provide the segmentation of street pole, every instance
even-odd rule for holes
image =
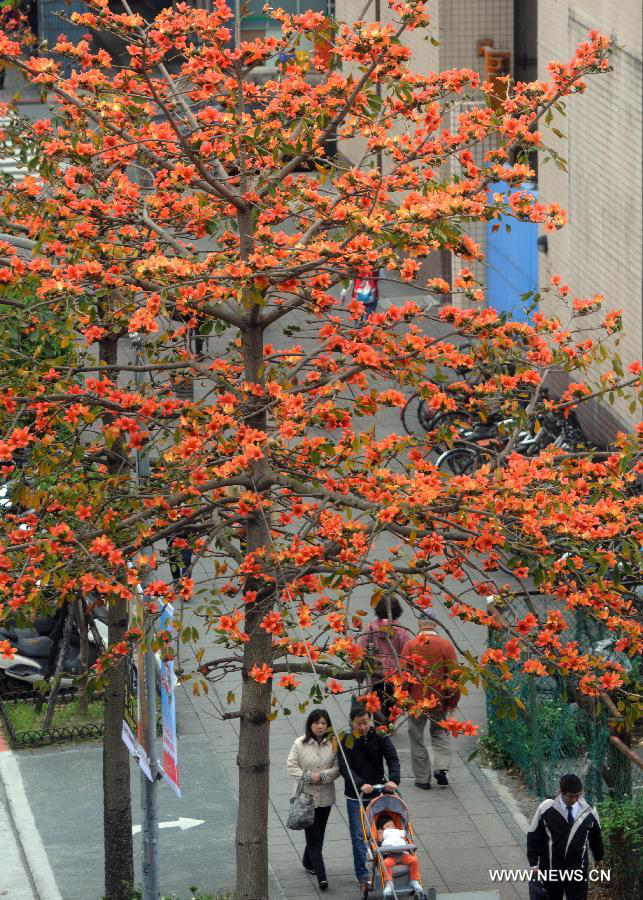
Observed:
[[[375,0],[375,7],[374,11],[376,24],[381,25],[381,0]],[[377,149],[377,162],[380,178],[383,176],[383,171],[384,167],[383,160],[383,154],[381,149]],[[376,94],[381,103],[382,100],[382,88],[379,79],[376,84]]]
[[[234,9],[234,46],[235,50],[239,49],[241,41],[241,0],[235,0]]]
[[[142,868],[143,884],[143,900],[160,900],[159,873],[159,824],[157,795],[158,769],[156,751],[156,666],[152,643],[154,632],[154,621],[145,608],[144,597],[142,604],[144,652],[143,669],[138,675],[142,682],[139,686],[139,694],[141,698],[142,744],[148,755],[151,780],[141,771],[142,834],[143,852]],[[149,475],[149,460],[143,449],[136,449],[136,472],[139,489],[143,488]],[[137,369],[142,365],[142,335],[132,335]],[[138,388],[143,385],[143,372],[136,371],[135,380]],[[147,566],[141,576],[141,587],[143,591],[148,581]]]
[[[156,758],[156,704],[155,663],[154,654],[151,648],[151,641],[153,634],[153,622],[150,616],[144,611],[144,629],[146,648],[144,659],[144,676],[145,690],[144,695],[147,706],[147,714],[144,718],[146,730],[144,745],[148,752],[152,781],[141,771],[142,807],[143,819],[142,830],[143,852],[142,874],[143,878],[143,900],[160,900],[159,877],[159,826],[157,796],[158,768]]]

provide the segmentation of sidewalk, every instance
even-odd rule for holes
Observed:
[[[454,900],[521,900],[528,896],[527,885],[495,884],[490,881],[489,868],[525,868],[524,835],[490,781],[475,762],[466,762],[476,745],[475,737],[456,740],[449,787],[422,791],[414,786],[405,724],[393,738],[402,763],[401,791],[408,805],[419,843],[420,864],[426,886],[435,886],[439,894]],[[279,701],[294,710],[291,716],[280,715],[271,725],[271,805],[269,819],[270,863],[287,899],[312,900],[322,896],[357,897],[341,777],[337,782],[337,804],[331,813],[326,833],[325,856],[330,887],[327,896],[318,892],[315,879],[305,873],[301,864],[304,834],[287,830],[285,824],[293,783],[286,773],[286,756],[294,738],[302,734],[305,716],[297,711],[297,705],[305,699],[314,679],[301,675],[302,684],[295,695],[275,688]],[[240,678],[231,676],[210,688],[210,694],[194,697],[187,689],[179,700],[179,733],[184,734],[206,734],[218,761],[228,772],[233,791],[239,780],[236,765],[238,726],[236,719],[223,721],[217,715],[213,694],[224,708],[227,691],[234,691],[240,697]],[[435,608],[436,615],[447,623],[459,648],[478,653],[486,636],[484,629],[449,618],[443,609]],[[457,718],[472,720],[485,728],[485,703],[482,691],[473,689],[461,700]],[[350,696],[329,698],[325,704],[338,730],[347,726]],[[202,625],[193,612],[187,611],[186,624]],[[203,660],[216,657],[221,647],[213,644],[209,656],[207,649]],[[401,621],[410,628],[414,622],[408,613]],[[318,705],[311,701],[308,710]]]
[[[0,782],[0,847],[2,847],[2,871],[0,875],[0,897],[10,900],[34,900],[34,896],[21,851],[14,831],[12,819],[10,819],[7,799]]]
[[[24,801],[21,778],[16,774],[17,766],[14,755],[10,750],[0,726],[0,846],[2,850],[0,872],[0,897],[9,900],[39,900],[34,890],[29,870],[18,835],[18,831],[21,825],[23,836],[29,834],[29,823],[25,822],[28,805]]]

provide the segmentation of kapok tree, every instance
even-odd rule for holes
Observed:
[[[602,385],[586,386],[584,373],[620,320],[612,313],[593,337],[576,320],[601,298],[573,299],[559,282],[557,316],[520,325],[500,319],[467,268],[453,282],[420,279],[421,264],[439,251],[477,260],[481,251],[466,234],[467,223],[510,215],[555,229],[565,224],[564,211],[517,191],[509,202],[489,189],[496,180],[518,185],[531,175],[525,154],[546,145],[538,124],[585,86],[584,77],[608,69],[606,39],[593,32],[568,63],[552,63],[550,82],[508,84],[503,99],[473,71],[412,72],[403,33],[428,25],[424,3],[391,3],[394,24],[338,23],[312,12],[293,17],[273,10],[281,35],[230,47],[230,10],[220,1],[210,13],[179,4],[147,23],[124,3],[122,13],[96,1],[73,20],[94,32],[111,32],[127,49],[118,66],[88,38],[75,46],[62,37],[50,55],[25,58],[9,34],[0,39],[0,58],[50,94],[52,116],[36,123],[22,121],[6,106],[5,143],[19,150],[34,172],[3,190],[2,320],[40,347],[29,361],[16,352],[3,372],[1,456],[5,478],[16,478],[16,452],[25,450],[21,478],[42,488],[2,519],[2,614],[28,617],[44,606],[47,583],[62,601],[78,593],[101,596],[110,609],[110,647],[99,667],[107,683],[105,764],[106,892],[111,899],[125,896],[132,869],[128,787],[118,781],[125,656],[141,635],[127,620],[135,585],[144,581],[147,607],[196,591],[192,577],[170,587],[154,570],[165,556],[165,541],[192,548],[213,574],[199,592],[209,627],[218,634],[226,656],[206,661],[192,625],[182,635],[196,644],[196,680],[237,668],[243,675],[240,719],[237,896],[266,898],[269,741],[273,680],[296,691],[299,671],[319,671],[332,693],[363,659],[354,634],[362,616],[355,596],[364,591],[393,593],[418,610],[442,601],[453,616],[496,628],[480,597],[498,597],[509,636],[503,647],[463,666],[462,679],[503,676],[511,659],[536,678],[554,670],[572,678],[587,696],[607,692],[623,713],[638,708],[623,666],[612,658],[581,652],[567,634],[569,609],[604,623],[622,653],[636,654],[641,648],[641,623],[624,583],[608,576],[616,542],[634,558],[640,544],[639,501],[625,493],[637,470],[633,440],[624,436],[604,460],[549,449],[529,460],[512,452],[518,429],[546,404],[564,414],[590,393],[625,389],[614,374]],[[459,407],[479,416],[500,408],[515,423],[500,454],[472,475],[447,478],[435,468],[433,448],[450,436],[441,431],[418,438],[379,431],[376,417],[417,385],[433,410]],[[341,284],[372,271],[457,302],[435,312],[418,300],[394,302],[363,321],[360,302],[338,300]],[[481,92],[495,98],[460,115],[456,131],[442,129],[451,104]],[[573,386],[557,402],[545,397],[542,386],[553,368],[571,373]],[[406,689],[417,673],[399,673],[397,707],[415,710]],[[437,369],[461,379],[448,389],[429,376]],[[150,476],[135,478],[135,454],[148,457]],[[45,350],[53,332],[66,346],[64,357]],[[456,735],[476,725],[450,719],[443,724]],[[359,159],[341,155],[349,139],[358,139]],[[336,138],[340,156],[327,156]],[[60,57],[72,64],[65,78]]]

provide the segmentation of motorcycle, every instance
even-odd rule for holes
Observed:
[[[76,615],[69,612],[65,605],[52,617],[40,617],[35,619],[32,628],[19,628],[5,625],[0,628],[0,641],[7,640],[18,652],[11,658],[0,658],[0,676],[19,682],[29,684],[48,679],[53,675],[63,639],[65,620],[68,614],[72,615],[71,632],[63,660],[61,686],[72,686],[74,678],[82,674],[80,658],[80,632]],[[97,608],[93,613],[94,627],[89,632],[88,666],[94,665],[107,643],[106,613]]]

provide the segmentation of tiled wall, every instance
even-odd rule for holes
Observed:
[[[543,200],[560,202],[569,210],[570,224],[558,234],[548,236],[549,253],[541,256],[541,282],[546,282],[553,273],[560,273],[576,296],[604,293],[607,308],[624,309],[624,330],[619,336],[619,346],[612,345],[627,365],[643,355],[642,313],[643,237],[641,225],[642,165],[641,97],[643,90],[643,70],[640,31],[631,27],[641,8],[638,0],[624,0],[617,10],[596,0],[584,0],[584,12],[559,0],[542,0],[539,36],[539,65],[542,78],[547,60],[567,58],[593,27],[614,36],[613,72],[590,79],[586,94],[570,98],[567,117],[554,123],[565,135],[556,148],[568,160],[568,175],[550,164],[539,167],[540,196]],[[627,404],[617,399],[612,410],[588,405],[586,423],[595,439],[609,436],[611,414],[615,412],[625,426],[630,426],[641,418],[641,409],[630,410]],[[623,32],[615,30],[620,23]]]
[[[513,0],[434,0],[427,5],[432,23],[429,33],[438,38],[440,44],[437,48],[427,41],[423,31],[411,32],[403,39],[413,52],[411,67],[421,72],[460,68],[470,68],[483,74],[484,59],[478,55],[478,44],[482,39],[491,38],[495,49],[513,51]],[[336,7],[338,19],[355,20],[364,8],[365,0],[337,0]],[[484,263],[475,263],[454,259],[452,277],[456,277],[463,265],[471,269],[479,280],[484,280]],[[466,228],[472,238],[485,250],[485,224],[473,223]],[[359,158],[361,142],[343,142],[342,149],[351,160]],[[456,127],[457,110],[453,110],[445,119],[444,127],[451,129]],[[386,21],[391,19],[387,3],[382,0],[382,19]],[[373,3],[366,17],[372,19],[374,15]],[[463,106],[469,105],[468,100],[463,100]]]
[[[440,0],[439,7],[440,65],[442,69],[459,68],[470,68],[482,73],[483,58],[477,56],[477,46],[479,41],[485,38],[493,39],[495,49],[513,51],[513,0]]]
[[[439,69],[465,68],[472,69],[484,76],[484,58],[478,55],[478,43],[485,39],[492,39],[494,49],[513,51],[513,0],[439,0]],[[463,267],[471,269],[478,280],[484,282],[485,272],[484,262],[478,263],[453,257],[452,277],[456,277]],[[480,223],[470,223],[467,229],[470,236],[484,251],[486,246],[486,226]],[[457,110],[454,109],[446,126],[451,129],[457,128]],[[481,161],[483,153],[489,146],[475,148],[474,157]],[[464,101],[462,107],[471,105]]]

